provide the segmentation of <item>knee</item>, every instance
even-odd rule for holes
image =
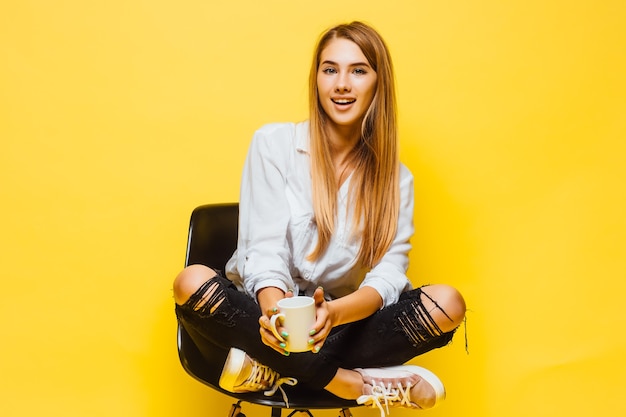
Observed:
[[[426,299],[424,303],[431,303],[432,307],[427,309],[431,311],[431,315],[443,333],[449,332],[457,328],[464,320],[466,309],[466,305],[462,296],[458,290],[452,286],[441,284],[427,286],[422,288],[422,292],[427,295]]]
[[[173,285],[173,293],[176,304],[181,305],[185,303],[204,283],[216,275],[215,271],[203,265],[190,265],[180,272],[175,279]]]

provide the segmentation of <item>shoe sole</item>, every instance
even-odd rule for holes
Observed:
[[[445,399],[446,395],[445,388],[442,381],[432,372],[427,369],[414,365],[403,365],[399,366],[385,367],[385,369],[395,370],[400,371],[408,371],[417,375],[431,385],[435,391],[436,397],[435,403],[433,407],[437,405]]]
[[[246,353],[243,351],[236,348],[231,348],[228,355],[219,380],[219,386],[225,390],[231,392],[236,392],[235,388],[235,384],[245,362]]]

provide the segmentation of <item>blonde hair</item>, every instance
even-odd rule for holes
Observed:
[[[350,184],[350,203],[354,208],[352,232],[361,234],[361,245],[356,260],[362,266],[371,268],[379,262],[389,248],[396,234],[399,209],[399,159],[398,155],[395,89],[392,64],[388,49],[380,35],[372,27],[360,22],[353,22],[331,28],[322,35],[316,47],[310,73],[309,88],[312,188],[314,213],[318,231],[318,245],[308,257],[312,260],[318,259],[325,251],[333,234],[337,209],[337,197],[338,187],[330,152],[329,140],[324,127],[328,120],[319,100],[317,84],[317,74],[322,52],[329,42],[338,37],[353,41],[361,50],[377,75],[376,90],[371,104],[362,121],[360,140],[354,150],[355,165]]]

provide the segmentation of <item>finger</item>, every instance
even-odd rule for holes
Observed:
[[[321,342],[314,345],[311,350],[312,353],[318,353],[321,349],[323,346],[323,342]]]
[[[313,333],[313,330],[310,335],[312,340],[313,340],[313,344],[318,344],[319,342],[323,342],[328,336],[329,335],[332,328],[332,327],[329,322],[325,322],[320,328],[319,330]]]
[[[312,347],[311,351],[314,353],[318,353],[324,345],[327,338],[332,328],[330,322],[326,322],[322,328],[316,335],[312,337]]]
[[[270,318],[269,317],[264,315],[259,318],[259,324],[261,328],[265,329],[270,330],[271,328]]]
[[[273,334],[272,329],[271,319],[269,317],[265,316],[261,316],[259,319],[259,323],[262,328],[266,329]],[[283,320],[283,318],[279,316],[276,320],[277,324],[276,329],[279,334],[283,335],[284,338],[287,333],[286,331],[280,324]]]
[[[273,307],[266,310],[265,316],[270,317],[275,314],[277,314],[279,310],[278,309],[277,307]]]
[[[280,342],[275,336],[272,330],[270,320],[266,316],[262,316],[259,320],[260,328],[260,333],[264,342],[269,345],[276,345]]]
[[[313,328],[314,330],[317,329],[316,333],[322,329],[328,321],[328,315],[326,311],[322,310],[318,310],[318,315],[317,313],[316,321]]]
[[[286,350],[286,343],[278,340],[270,330],[264,328],[260,328],[260,333],[262,341],[265,345],[271,348],[281,354],[287,356],[291,353]]]
[[[324,295],[324,291],[322,287],[320,285],[315,291],[313,295],[314,300],[316,305],[321,305],[325,300]]]
[[[286,341],[283,339],[288,337],[288,333],[287,333],[285,328],[281,326],[277,326],[277,331],[283,336],[282,340],[276,337],[276,336],[272,330],[272,326],[269,318],[263,316],[259,318],[260,327],[260,331],[262,342],[276,351],[286,356],[287,356],[291,353],[286,350]]]
[[[312,330],[310,334],[311,336],[320,332],[325,328],[331,325],[329,318],[329,312],[324,306],[320,306],[316,312],[316,320]]]

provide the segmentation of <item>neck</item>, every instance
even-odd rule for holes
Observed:
[[[330,144],[331,159],[333,164],[335,176],[339,188],[350,175],[354,168],[354,151],[360,139],[360,131],[356,134],[352,134],[351,136],[337,135],[330,132],[329,138]]]
[[[327,132],[329,142],[330,140],[331,157],[336,168],[339,165],[344,165],[350,158],[352,152],[356,145],[359,143],[361,134],[360,127],[348,126],[339,126],[335,125],[328,128]]]

